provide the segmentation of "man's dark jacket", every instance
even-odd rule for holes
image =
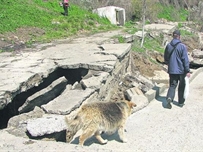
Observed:
[[[183,43],[179,43],[179,42],[182,42],[178,39],[174,39],[168,44],[167,45],[165,49],[164,56],[165,63],[168,65],[168,73],[171,74],[185,74],[189,72],[190,71],[189,66],[188,52],[186,47]],[[178,44],[174,50],[173,49],[174,47],[176,44]],[[171,52],[171,57],[170,55]],[[173,51],[172,53],[172,49]]]

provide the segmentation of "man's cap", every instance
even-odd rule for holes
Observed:
[[[179,30],[175,30],[173,33],[173,35],[179,35],[180,36],[181,35]]]

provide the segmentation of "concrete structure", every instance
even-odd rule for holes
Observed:
[[[125,23],[125,9],[118,7],[112,6],[108,6],[106,7],[98,8],[94,10],[93,11],[93,12],[98,14],[99,16],[108,18],[111,23],[117,25],[122,25],[122,27]]]
[[[120,143],[117,133],[110,136],[106,135],[101,135],[110,141],[105,145],[99,145],[95,138],[91,138],[86,142],[84,147],[78,146],[78,137],[71,144],[60,142],[48,141],[50,142],[30,139],[15,136],[9,133],[5,130],[0,130],[0,145],[1,151],[37,151],[41,152],[46,151],[51,151],[55,152],[60,151],[80,152],[84,151],[93,152],[95,151],[100,152],[119,152],[123,151],[142,152],[163,151],[170,152],[172,151],[177,152],[201,152],[203,145],[203,118],[202,120],[203,104],[202,100],[203,98],[202,94],[203,82],[202,84],[203,69],[200,69],[193,73],[190,79],[190,93],[185,105],[183,108],[177,107],[177,95],[173,104],[173,108],[171,110],[163,108],[166,103],[165,98],[167,90],[160,94],[157,98],[150,102],[147,107],[131,115],[127,122],[126,126],[128,142],[126,143]]]
[[[120,34],[120,31],[111,31],[111,32],[95,34],[89,37],[82,37],[70,41],[66,40],[50,44],[38,46],[35,50],[20,53],[14,56],[10,53],[2,53],[0,56],[1,85],[0,104],[2,108],[8,104],[14,103],[12,99],[22,102],[25,96],[31,95],[30,88],[39,89],[43,87],[40,84],[42,80],[54,81],[50,84],[46,81],[47,90],[45,91],[50,92],[49,88],[55,88],[55,78],[60,79],[59,83],[66,81],[63,76],[67,76],[67,82],[72,82],[71,77],[77,78],[78,75],[71,75],[72,71],[79,74],[86,89],[82,90],[76,87],[77,83],[69,83],[62,94],[47,104],[36,108],[32,111],[11,118],[8,123],[8,127],[4,129],[0,129],[0,151],[69,151],[73,152],[78,151],[95,151],[102,152],[113,151],[117,152],[124,151],[146,152],[157,151],[201,151],[203,146],[203,120],[201,116],[203,111],[202,94],[203,84],[201,80],[203,75],[203,69],[194,70],[190,79],[190,93],[185,106],[181,108],[177,106],[177,94],[172,109],[165,109],[166,102],[165,97],[167,92],[165,84],[160,84],[145,94],[145,96],[141,94],[136,95],[129,93],[132,101],[136,102],[137,106],[128,120],[126,126],[128,143],[121,143],[117,133],[110,135],[102,134],[103,137],[109,141],[106,145],[101,145],[93,138],[88,139],[84,147],[78,145],[78,133],[70,144],[62,142],[51,141],[53,138],[43,138],[43,140],[36,140],[36,138],[28,138],[27,133],[35,137],[35,136],[47,134],[56,139],[54,136],[65,136],[64,129],[63,116],[59,116],[68,113],[72,110],[76,110],[83,101],[88,102],[96,96],[92,93],[92,89],[98,89],[97,86],[101,86],[99,91],[103,96],[99,99],[108,98],[110,93],[114,91],[113,86],[117,83],[122,84],[120,77],[127,72],[126,68],[129,58],[128,54],[131,48],[131,44],[122,44],[108,43],[113,41],[109,37]],[[37,93],[40,98],[45,89],[43,89],[29,98],[35,99]],[[87,68],[89,73],[83,77]],[[97,85],[92,87],[93,81]],[[16,107],[18,102],[15,102],[14,107]],[[57,70],[57,74],[52,72]],[[139,81],[141,77],[136,77]],[[22,91],[22,96],[18,96]],[[46,48],[44,50],[39,48]]]

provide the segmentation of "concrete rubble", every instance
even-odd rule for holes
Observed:
[[[0,130],[0,145],[1,151],[24,151],[22,152],[31,151],[67,151],[67,150],[72,152],[81,151],[88,151],[109,152],[113,151],[117,152],[122,151],[144,151],[148,152],[153,151],[186,151],[190,152],[195,151],[202,151],[203,142],[202,125],[203,124],[201,116],[203,109],[202,98],[203,98],[201,90],[203,86],[200,82],[203,75],[203,69],[199,69],[193,73],[190,83],[190,94],[184,107],[182,109],[176,105],[177,99],[177,95],[173,104],[172,103],[173,108],[169,110],[164,108],[164,104],[167,104],[163,97],[167,94],[166,90],[160,94],[157,98],[152,100],[144,109],[138,111],[130,116],[127,122],[126,127],[127,131],[126,133],[128,141],[127,143],[121,143],[117,134],[117,133],[110,136],[108,135],[102,135],[103,139],[108,139],[108,143],[104,145],[98,144],[95,138],[91,138],[85,142],[85,144],[83,147],[78,145],[78,134],[76,137],[70,144],[62,142],[35,140],[21,137],[10,134],[7,130]]]
[[[66,77],[62,77],[56,80],[50,85],[44,89],[41,90],[37,92],[31,96],[27,98],[24,104],[20,107],[19,107],[18,111],[21,113],[26,112],[33,110],[35,106],[39,106],[45,104],[46,104],[50,101],[54,99],[54,98],[62,93],[66,87],[67,81],[65,78]]]
[[[126,43],[119,44],[115,42],[113,36],[118,35],[126,35],[120,30],[110,32],[97,34],[87,37],[83,37],[72,39],[60,40],[56,42],[36,46],[32,51],[23,51],[15,55],[11,53],[4,53],[0,54],[0,70],[2,74],[0,76],[0,108],[2,112],[1,120],[4,117],[6,112],[11,112],[12,117],[8,118],[7,128],[0,130],[0,138],[6,137],[6,139],[0,141],[0,148],[9,151],[9,150],[24,151],[30,150],[35,151],[46,151],[50,150],[54,151],[68,149],[71,151],[75,151],[79,149],[84,151],[86,148],[82,149],[72,144],[67,144],[60,142],[34,140],[37,139],[47,139],[52,135],[53,140],[59,140],[64,142],[64,131],[66,128],[64,120],[64,115],[70,114],[76,110],[84,103],[98,101],[109,101],[114,93],[122,84],[123,79],[129,72],[131,45],[131,41],[140,36],[136,36],[136,34],[126,38]],[[147,78],[140,75],[131,77],[133,87],[125,91],[128,99],[136,103],[137,107],[133,111],[134,113],[149,105],[151,101],[158,97],[165,89],[167,85],[162,83],[168,81],[168,75],[163,70],[165,76],[160,81],[159,75],[163,76],[163,73],[158,73],[154,78]],[[174,29],[174,26],[167,27],[159,26],[162,31],[170,31]],[[95,145],[90,149],[99,151]],[[158,29],[159,25],[153,25]],[[108,145],[106,151],[110,148]]]
[[[29,133],[32,137],[42,136],[47,134],[51,134],[53,133],[62,131],[66,129],[65,119],[63,115],[44,115],[43,117],[36,119],[32,119],[27,122],[27,128],[26,128]]]

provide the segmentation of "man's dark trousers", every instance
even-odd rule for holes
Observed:
[[[170,84],[167,95],[167,99],[170,98],[173,100],[175,96],[175,91],[178,84],[178,101],[179,104],[183,104],[185,101],[184,96],[183,98],[185,86],[185,78],[186,74],[169,74],[170,79],[169,80],[169,86]],[[178,81],[179,82],[179,86],[178,83]]]
[[[68,16],[68,3],[64,3],[63,5],[64,13],[65,16]]]

